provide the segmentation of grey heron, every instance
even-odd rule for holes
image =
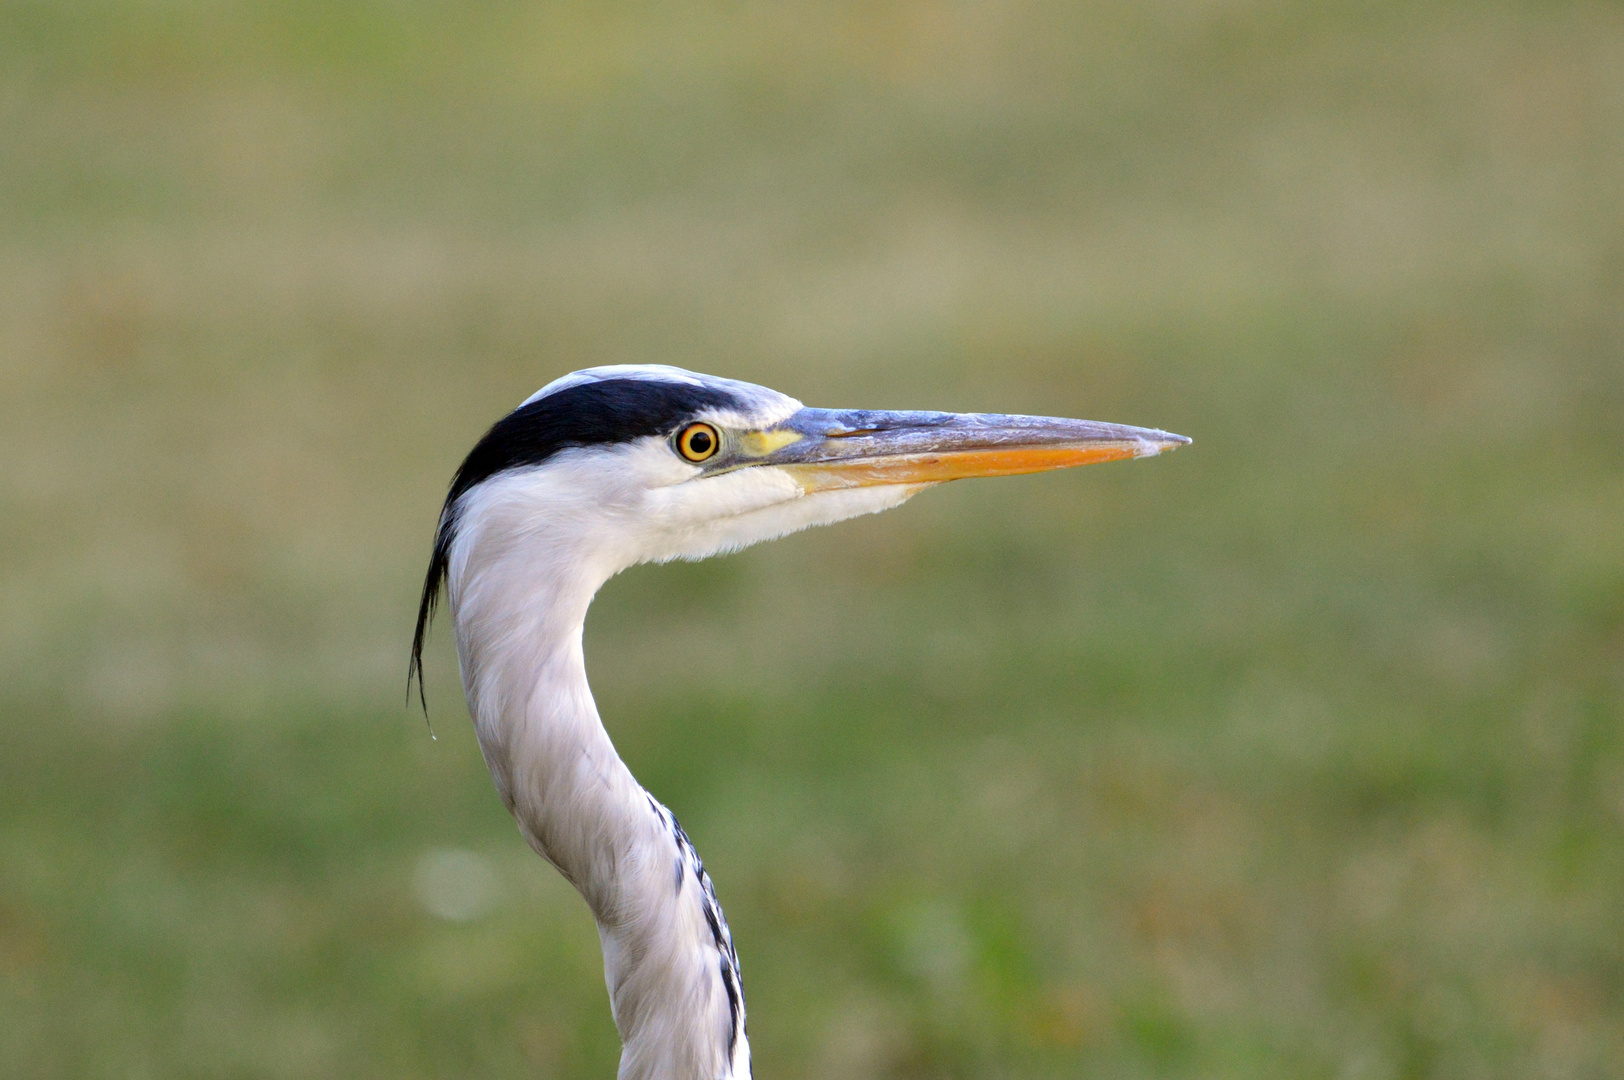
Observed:
[[[674,814],[641,787],[617,754],[596,709],[585,671],[582,638],[587,607],[600,587],[619,571],[644,562],[701,559],[807,528],[894,507],[933,484],[965,477],[1020,474],[1157,454],[1190,441],[1161,430],[1049,417],[811,408],[767,387],[662,366],[620,366],[581,370],[548,384],[493,426],[457,469],[441,512],[419,610],[410,668],[422,696],[422,649],[442,583],[446,590],[467,702],[493,783],[528,843],[580,891],[597,922],[615,1023],[622,1039],[620,1080],[741,1080],[752,1070],[737,952],[709,876]]]

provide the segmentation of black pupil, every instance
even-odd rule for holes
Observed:
[[[701,429],[691,432],[688,440],[690,452],[696,455],[702,455],[708,453],[712,446],[712,438],[708,431]]]

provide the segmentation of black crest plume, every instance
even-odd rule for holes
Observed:
[[[622,378],[573,385],[529,402],[496,422],[472,449],[455,474],[444,502],[422,591],[408,672],[408,699],[414,677],[425,716],[427,712],[423,680],[422,651],[448,571],[449,551],[455,538],[460,498],[475,486],[503,472],[542,465],[555,454],[565,449],[624,442],[645,437],[670,435],[695,414],[706,409],[739,407],[739,400],[722,389],[683,382]]]

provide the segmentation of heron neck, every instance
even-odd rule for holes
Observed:
[[[725,920],[702,864],[675,818],[640,786],[617,754],[599,715],[587,681],[582,644],[584,614],[600,582],[521,564],[475,575],[482,587],[477,594],[453,587],[452,596],[465,686],[479,741],[495,785],[532,847],[555,866],[579,891],[597,919],[614,1016],[624,1044],[620,1080],[718,1080],[750,1076],[749,1054],[737,960]]]

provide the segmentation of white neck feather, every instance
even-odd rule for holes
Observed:
[[[577,887],[597,919],[615,1020],[623,1041],[620,1080],[742,1080],[751,1074],[737,959],[728,928],[699,858],[672,815],[640,786],[619,757],[602,724],[586,679],[582,643],[583,621],[592,596],[615,568],[549,544],[497,542],[513,535],[485,518],[469,517],[453,551],[449,587],[465,687],[480,744],[495,784],[531,846]]]
[[[742,1080],[751,1074],[737,959],[725,921],[700,861],[673,816],[639,785],[618,756],[597,712],[586,678],[581,638],[587,609],[598,588],[617,572],[638,562],[706,557],[800,529],[898,505],[920,487],[867,487],[807,494],[779,469],[751,468],[690,484],[698,469],[679,460],[660,439],[610,449],[563,452],[542,467],[499,474],[467,491],[459,501],[446,578],[464,685],[483,753],[496,787],[532,846],[576,885],[597,919],[616,1022],[624,1044],[620,1080]]]

